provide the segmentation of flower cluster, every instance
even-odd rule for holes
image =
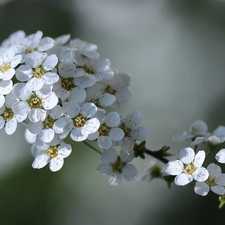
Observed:
[[[24,31],[17,31],[4,40],[0,47],[0,128],[4,128],[6,133],[10,135],[16,131],[17,123],[25,122],[27,128],[25,136],[27,141],[33,144],[32,153],[35,158],[32,167],[38,169],[42,168],[49,163],[50,171],[57,171],[62,168],[65,158],[69,156],[76,142],[96,141],[101,150],[103,164],[98,167],[97,171],[103,174],[110,175],[110,184],[116,185],[120,183],[122,175],[126,180],[132,180],[137,173],[137,169],[130,163],[134,157],[133,147],[136,141],[144,141],[147,136],[147,129],[142,126],[143,118],[140,111],[136,110],[124,117],[114,110],[120,109],[122,103],[130,100],[132,93],[130,89],[130,78],[128,74],[115,72],[111,67],[109,59],[101,59],[96,45],[79,39],[71,39],[70,35],[64,35],[57,38],[43,37],[43,33],[39,31],[27,36]],[[120,156],[118,156],[115,147],[120,149]]]
[[[196,150],[200,144],[207,144],[209,148],[208,155],[212,152],[224,142],[225,142],[225,126],[219,126],[212,133],[208,132],[208,127],[206,123],[202,120],[198,120],[189,126],[189,131],[184,131],[174,136],[172,140],[181,142],[189,140],[193,141],[189,144],[195,147],[195,152],[191,147],[187,147],[179,151],[178,159],[169,161],[165,167],[165,172],[170,175],[174,176],[174,183],[179,186],[183,186],[192,182],[195,181],[194,189],[195,193],[202,196],[206,196],[210,190],[217,194],[221,196],[225,196],[225,173],[222,173],[221,167],[213,162],[206,167],[208,168],[202,167],[204,160],[205,162],[206,154],[204,150]],[[215,158],[217,162],[225,164],[225,149],[221,148],[215,155]]]

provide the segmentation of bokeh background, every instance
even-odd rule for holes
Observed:
[[[225,1],[221,0],[138,0],[21,0],[0,0],[0,43],[12,33],[20,29],[29,34],[42,30],[45,36],[55,37],[69,33],[75,38],[76,37],[98,45],[101,57],[110,59],[113,67],[119,71],[130,73],[132,81],[133,98],[123,106],[120,112],[125,114],[135,109],[141,110],[145,118],[144,123],[149,130],[147,145],[150,149],[158,149],[164,145],[171,145],[171,151],[175,154],[189,143],[173,143],[170,138],[180,131],[187,130],[190,124],[199,119],[206,120],[211,132],[219,125],[225,125],[225,12]],[[96,168],[101,162],[99,156],[79,143],[70,157],[66,159],[63,169],[56,173],[51,173],[47,167],[41,170],[35,170],[31,168],[33,159],[30,153],[30,145],[24,141],[24,128],[21,124],[15,134],[10,137],[0,130],[1,147],[0,152],[0,225],[9,225],[128,225],[201,224],[224,224],[225,209],[218,210],[218,197],[211,193],[206,197],[197,196],[191,186],[179,187],[172,185],[172,189],[168,189],[167,185],[161,180],[140,183],[123,181],[119,187],[112,187],[108,185],[108,178],[96,173]],[[136,160],[137,166],[140,170],[140,176],[148,167],[152,158],[148,157],[146,161]]]

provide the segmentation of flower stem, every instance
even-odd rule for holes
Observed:
[[[148,149],[147,150],[146,148],[145,153],[157,159],[166,164],[166,162],[167,164],[169,160],[165,159],[162,155],[160,151],[152,151]]]
[[[82,142],[86,145],[99,154],[102,155],[102,152],[97,149],[90,144],[86,141],[84,141]]]

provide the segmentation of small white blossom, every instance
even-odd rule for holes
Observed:
[[[166,164],[165,171],[168,174],[172,175],[176,175],[174,182],[179,186],[183,186],[191,182],[193,179],[197,181],[202,182],[206,180],[208,178],[209,174],[206,168],[202,167],[202,165],[205,159],[205,152],[203,151],[199,151],[195,156],[195,153],[193,149],[189,147],[182,149],[179,153],[179,160],[174,160],[170,161]]]
[[[118,157],[116,150],[112,148],[109,148],[103,152],[102,157],[101,156],[102,163],[97,169],[98,172],[110,176],[109,180],[109,184],[112,185],[119,185],[121,182],[123,177],[126,181],[131,181],[136,176],[138,172],[134,165],[128,163],[133,160],[134,157],[133,154],[129,154],[129,155],[122,151],[120,151],[120,155]]]
[[[36,144],[37,148],[32,151],[36,151],[35,153],[32,154],[36,155],[36,156],[33,162],[32,167],[36,169],[40,169],[47,165],[49,162],[49,167],[51,171],[55,172],[61,169],[64,163],[64,158],[68,157],[71,154],[72,150],[72,146],[61,141],[58,144],[55,140],[54,142],[46,143],[38,142],[40,143]],[[36,152],[38,151],[39,149],[39,152]]]
[[[221,149],[216,155],[215,157],[218,162],[221,163],[225,163],[225,149]]]
[[[100,123],[98,119],[94,117],[93,117],[97,111],[97,107],[92,103],[84,103],[84,104],[80,106],[76,103],[71,101],[64,105],[65,115],[69,117],[73,125],[72,129],[70,133],[70,137],[75,141],[79,142],[83,141],[87,139],[88,135],[93,133],[97,131],[100,125]]]
[[[13,104],[12,108],[15,113],[23,115],[27,115],[31,122],[35,123],[36,122],[43,121],[46,117],[46,110],[49,110],[53,108],[57,105],[58,101],[58,99],[54,92],[52,92],[52,86],[46,84],[43,88],[38,91],[33,92],[32,90],[28,89],[25,83],[18,83],[16,84],[15,84],[13,89],[13,93],[20,101]]]
[[[201,120],[197,120],[192,124],[190,125],[189,130],[190,131],[184,131],[173,136],[172,140],[174,141],[181,142],[196,138],[197,137],[199,136],[202,137],[208,136],[209,133],[206,131],[208,131],[208,127],[206,123],[205,122]]]
[[[196,184],[194,188],[195,193],[196,193],[202,196],[206,196],[208,193],[210,189],[215,193],[219,195],[224,195],[225,193],[225,174],[221,173],[221,168],[217,165],[213,163],[212,163],[208,165],[207,169],[209,173],[209,176],[207,180],[203,182],[196,182]]]

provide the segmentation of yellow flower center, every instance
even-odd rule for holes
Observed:
[[[84,65],[83,63],[82,68],[86,73],[91,74],[95,74],[95,72],[93,68],[92,67],[85,64]]]
[[[190,175],[194,173],[196,169],[193,163],[189,163],[191,164],[185,164],[184,167],[184,171],[183,169],[184,173],[189,174],[190,174]]]
[[[37,78],[41,78],[46,72],[44,68],[41,66],[38,67],[33,70],[33,76]]]
[[[73,78],[61,78],[61,84],[62,88],[63,88],[68,91],[72,90],[75,86],[73,82]]]
[[[126,127],[125,122],[123,122],[120,126],[120,128],[124,131],[124,135],[125,137],[129,137],[130,135],[130,133],[131,129]]]
[[[120,157],[118,156],[117,160],[112,166],[112,168],[113,172],[117,172],[121,173],[122,172],[122,168],[126,165],[125,163],[121,161]]]
[[[72,119],[73,121],[74,126],[77,127],[83,127],[85,125],[86,121],[86,119],[83,115],[79,114],[79,115],[75,117]]]
[[[105,123],[101,125],[100,125],[99,129],[98,132],[99,130],[99,135],[106,136],[109,134],[110,129]]]
[[[109,86],[107,86],[104,91],[104,93],[108,93],[114,95],[116,92],[117,91],[113,89]]]
[[[14,116],[14,111],[13,113],[12,109],[8,108],[7,107],[2,115],[2,117],[3,117],[5,121],[7,121],[11,120]]]
[[[0,67],[0,71],[4,73],[4,72],[8,71],[11,67],[10,63],[3,63]]]
[[[29,104],[31,108],[41,108],[42,104],[42,100],[38,97],[35,95],[33,95],[33,97],[32,95],[28,101],[28,105]]]
[[[56,157],[57,155],[58,157],[58,150],[57,146],[50,146],[48,150],[47,151],[47,155],[51,157],[52,158]]]
[[[43,124],[44,128],[49,129],[53,127],[55,121],[52,117],[48,115],[44,121],[43,120]]]
[[[215,179],[210,177],[208,177],[208,179],[204,182],[209,186],[215,186]]]

